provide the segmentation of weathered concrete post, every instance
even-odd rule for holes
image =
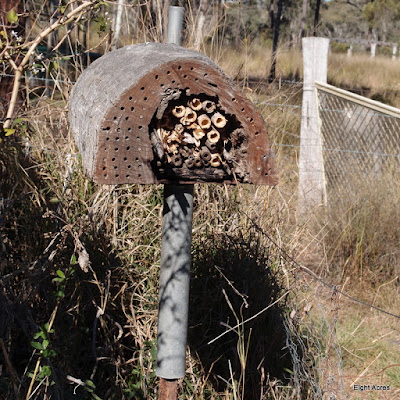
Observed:
[[[376,54],[376,46],[377,46],[376,42],[372,42],[374,43],[371,43],[371,57],[374,58]]]
[[[392,59],[395,60],[397,55],[398,47],[398,45],[397,44],[393,44],[392,51]]]
[[[353,47],[353,46],[351,43],[350,46],[347,50],[347,57],[352,57]]]
[[[300,151],[299,162],[299,195],[297,212],[299,216],[303,215],[311,208],[323,204],[326,198],[325,191],[325,181],[323,165],[322,148],[322,144],[319,130],[318,109],[317,99],[315,85],[316,81],[323,83],[327,83],[327,65],[329,45],[329,39],[314,37],[302,38],[303,54],[304,78],[301,125]]]

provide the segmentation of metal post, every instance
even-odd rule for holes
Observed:
[[[167,42],[176,44],[181,46],[182,40],[182,30],[183,26],[184,8],[176,6],[169,6],[168,25],[168,35]]]
[[[193,207],[193,185],[164,185],[164,202],[161,259],[159,303],[157,370],[157,376],[167,379],[175,379],[183,377],[185,373],[185,362],[188,310],[191,256],[190,252],[191,248],[192,215]]]
[[[185,376],[185,369],[188,318],[191,254],[192,219],[193,209],[193,195],[194,185],[164,185],[164,201],[162,239],[159,296],[159,308],[157,346],[157,359],[156,374],[160,377],[159,400],[175,400],[177,396],[177,379]],[[184,11],[183,7],[170,6],[168,21],[168,43],[182,44],[182,32]]]

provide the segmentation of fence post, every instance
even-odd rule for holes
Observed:
[[[396,58],[398,49],[398,45],[397,44],[393,44],[392,49],[392,59],[395,60]]]
[[[371,57],[374,58],[376,54],[376,48],[377,44],[378,43],[375,42],[371,43]]]
[[[304,75],[300,142],[299,169],[299,195],[297,212],[299,216],[303,215],[311,208],[323,204],[326,198],[325,191],[325,181],[323,165],[322,146],[318,123],[318,106],[315,85],[315,81],[327,83],[327,66],[329,46],[329,39],[316,37],[308,37],[302,39]]]

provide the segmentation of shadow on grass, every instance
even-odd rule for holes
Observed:
[[[284,369],[292,370],[291,358],[286,348],[286,336],[283,320],[284,300],[269,308],[259,316],[241,326],[240,332],[236,328],[211,344],[207,343],[237,324],[250,318],[276,300],[284,293],[279,283],[278,273],[268,255],[268,249],[264,248],[258,235],[250,230],[244,234],[239,233],[209,237],[194,249],[191,285],[191,299],[188,341],[192,351],[196,352],[206,373],[210,372],[210,379],[216,391],[224,391],[229,381],[232,385],[232,377],[237,382],[244,382],[246,399],[260,398],[261,389],[266,383],[266,379],[285,381],[289,375]],[[247,360],[238,355],[247,351]]]

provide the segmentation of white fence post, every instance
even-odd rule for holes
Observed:
[[[392,47],[392,59],[395,60],[397,55],[398,47],[397,43],[396,45],[395,43]]]
[[[377,43],[373,42],[372,44],[371,42],[371,57],[374,58],[376,54],[376,49]]]
[[[302,38],[304,74],[302,112],[300,142],[299,169],[299,184],[298,215],[303,215],[309,209],[324,203],[326,199],[325,190],[326,192],[322,152],[322,144],[319,129],[318,105],[315,85],[315,81],[327,83],[327,66],[329,46],[329,39],[325,38],[312,37]]]

